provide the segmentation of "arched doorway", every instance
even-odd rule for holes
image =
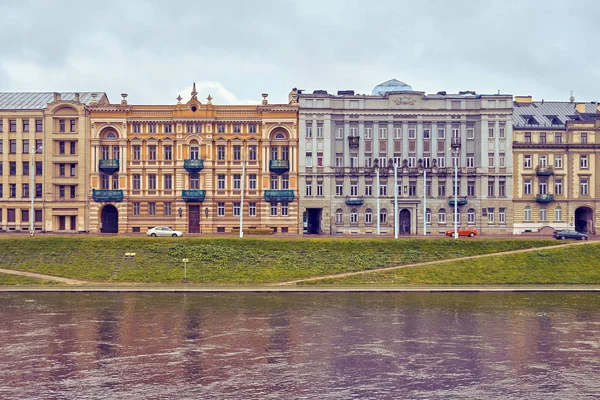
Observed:
[[[399,231],[400,235],[410,235],[411,231],[411,219],[410,212],[408,209],[404,209],[400,211],[399,220],[400,220],[399,224]]]
[[[593,210],[591,208],[583,206],[576,209],[575,214],[575,228],[578,232],[585,233],[592,233],[594,228],[593,214]]]
[[[118,233],[118,212],[115,206],[111,205],[107,205],[102,209],[101,216],[101,222],[100,233]]]

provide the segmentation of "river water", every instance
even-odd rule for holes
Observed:
[[[364,293],[207,294],[79,293],[0,293],[0,399],[9,399],[307,399],[600,399],[600,294],[588,293]]]

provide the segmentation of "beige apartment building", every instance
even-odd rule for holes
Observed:
[[[600,169],[598,154],[600,147],[600,106],[596,103],[533,101],[530,96],[516,96],[514,104],[513,150],[514,154],[514,233],[541,232],[563,229],[572,229],[587,233],[596,233],[599,220],[599,210],[597,197],[600,193],[598,176]]]
[[[87,93],[0,93],[0,231],[29,231],[32,218],[35,231],[58,232],[80,232],[88,230],[87,205],[86,191],[88,184],[87,166],[88,162],[87,142],[89,134],[89,125],[86,112],[86,105],[92,102],[109,103],[103,92]],[[33,193],[34,211],[31,216],[31,197]]]

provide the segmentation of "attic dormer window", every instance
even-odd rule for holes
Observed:
[[[531,115],[523,115],[524,120],[525,118],[526,124],[533,125],[537,125],[539,124],[537,120]]]
[[[546,115],[546,117],[551,121],[549,122],[553,125],[561,125],[563,124],[561,120],[555,115]]]

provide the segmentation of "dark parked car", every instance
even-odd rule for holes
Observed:
[[[579,240],[588,240],[588,235],[583,233],[578,232],[574,230],[561,230],[553,232],[553,236],[558,240],[572,239]]]

